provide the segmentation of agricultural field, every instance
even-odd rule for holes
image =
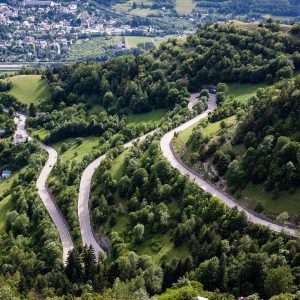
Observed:
[[[161,11],[157,9],[152,9],[148,7],[153,4],[153,0],[130,0],[124,3],[119,3],[115,5],[114,6],[115,9],[124,12],[128,12],[135,15],[139,16],[144,17],[148,16],[150,14],[154,14],[161,13]],[[193,0],[175,0],[175,4],[176,10],[179,14],[183,14],[187,15],[192,13],[193,10],[196,6],[196,2]],[[135,2],[138,7],[134,9],[134,4]],[[142,2],[145,6],[146,7],[141,7]]]
[[[196,6],[196,2],[192,0],[176,0],[176,9],[178,13],[183,14],[191,14],[193,10]]]
[[[38,105],[40,101],[49,97],[50,91],[47,82],[44,80],[42,80],[40,75],[17,75],[19,76],[10,77],[9,80],[13,82],[13,87],[9,94],[13,95],[20,101],[28,106],[32,103]]]
[[[68,57],[69,61],[73,61],[89,59],[95,59],[100,56],[107,54],[107,52],[122,46],[123,44],[123,37],[119,36],[109,36],[105,37],[96,37],[89,39],[79,39],[75,44],[70,47]]]
[[[3,75],[15,75],[16,73],[16,71],[10,71],[0,70],[0,76]]]
[[[144,48],[149,49],[149,45],[153,47],[159,47],[161,43],[165,42],[170,37],[158,37],[136,36],[108,36],[104,37],[96,37],[89,39],[79,39],[75,44],[70,47],[68,57],[69,61],[88,60],[97,60],[102,61],[114,56],[114,52],[119,52],[126,49],[140,48]]]
[[[152,37],[140,36],[127,36],[126,38],[125,36],[125,41],[126,47],[131,48],[139,48],[139,46],[147,43],[147,44],[149,43],[153,45],[154,48],[155,44]]]
[[[176,38],[180,40],[181,41],[185,41],[186,37],[187,36],[178,36],[172,35],[168,35],[164,37],[153,37],[139,36],[133,37],[135,36],[127,36],[125,40],[129,48],[136,48],[141,44],[147,43],[151,43],[157,48],[163,43],[168,41],[171,38]]]
[[[128,1],[123,3],[119,3],[115,5],[114,4],[114,9],[119,10],[117,11],[126,12],[135,15],[139,16],[144,17],[148,16],[150,14],[158,12],[149,8],[141,8],[139,7],[135,9],[133,9],[133,4],[135,3],[139,5],[139,4],[143,3],[146,5],[150,5],[154,2],[151,0],[130,0]]]

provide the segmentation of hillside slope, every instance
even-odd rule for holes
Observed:
[[[209,118],[210,123],[202,122],[195,127],[189,137],[185,138],[186,148],[179,143],[178,138],[174,142],[175,148],[180,152],[185,161],[217,183],[219,187],[234,193],[244,204],[257,211],[275,217],[279,214],[286,211],[297,221],[300,210],[298,200],[300,181],[299,153],[300,149],[299,96],[300,78],[297,78],[281,82],[272,87],[257,90],[257,95],[253,97],[246,103],[229,102],[225,101]],[[227,122],[229,116],[231,116],[231,122]],[[208,129],[214,127],[213,131]],[[184,133],[179,136],[184,137]]]
[[[161,45],[160,48],[136,57],[128,56],[114,59],[102,65],[92,64],[78,64],[74,66],[67,66],[49,71],[45,74],[52,87],[53,93],[52,101],[56,106],[63,100],[65,104],[70,105],[80,102],[85,103],[95,102],[102,105],[111,112],[125,112],[129,108],[135,113],[147,112],[154,108],[169,107],[186,102],[187,90],[193,91],[199,89],[203,84],[223,82],[242,82],[255,83],[265,81],[276,81],[283,77],[289,77],[293,74],[293,70],[299,68],[300,64],[299,46],[294,38],[282,32],[273,32],[272,26],[249,30],[242,29],[232,26],[224,26],[214,25],[201,28],[194,34],[188,37],[185,42],[173,39]]]

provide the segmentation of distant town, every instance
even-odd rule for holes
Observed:
[[[78,2],[62,3],[51,1],[45,1],[26,0],[22,1],[10,1],[7,3],[0,3],[0,61],[5,63],[14,62],[45,62],[52,61],[61,62],[70,60],[70,48],[80,39],[87,41],[92,38],[99,37],[135,35],[140,36],[164,36],[164,30],[159,26],[147,25],[124,18],[119,19],[117,14],[111,13],[110,15],[96,6],[91,6],[87,3]],[[109,46],[118,50],[130,48],[124,39],[114,40]]]

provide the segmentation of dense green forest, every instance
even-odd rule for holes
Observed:
[[[219,103],[223,103],[207,120],[213,123],[221,120],[219,130],[209,136],[205,131],[207,121],[200,122],[194,129],[188,141],[186,150],[181,154],[184,160],[191,164],[196,165],[198,170],[205,174],[222,187],[237,195],[251,184],[255,186],[260,190],[262,185],[264,191],[272,194],[274,199],[286,191],[292,196],[297,190],[299,186],[299,148],[299,87],[300,77],[294,79],[280,82],[274,86],[258,90],[256,95],[243,104],[231,100],[228,95],[228,87],[224,84],[219,84],[217,96]],[[260,212],[265,208],[258,201],[256,207],[251,207]],[[227,124],[223,121],[233,115],[233,122]],[[299,222],[298,211],[294,214],[295,222]],[[287,199],[279,197],[280,201],[284,203]]]
[[[45,208],[38,196],[35,187],[35,182],[40,171],[45,162],[46,157],[45,153],[41,151],[37,143],[33,142],[28,142],[21,144],[12,144],[12,133],[15,127],[13,120],[13,109],[11,108],[8,115],[2,113],[2,106],[0,115],[1,125],[6,130],[5,134],[1,135],[0,144],[0,170],[6,169],[12,171],[12,178],[4,182],[0,182],[1,186],[0,191],[0,204],[1,208],[0,223],[0,299],[13,299],[24,292],[25,294],[35,285],[39,283],[43,276],[55,277],[56,270],[62,269],[62,263],[61,254],[62,250],[58,233],[49,217]],[[4,216],[2,211],[6,207],[10,208]]]
[[[131,56],[126,56],[114,59],[101,65],[93,64],[81,64],[48,70],[45,75],[53,91],[52,103],[57,106],[63,101],[67,106],[78,103],[97,103],[102,105],[110,112],[125,112],[129,108],[135,113],[147,112],[154,108],[165,107],[171,108],[178,103],[182,103],[188,95],[187,90],[193,91],[199,89],[204,83],[233,82],[239,81],[251,83],[274,80],[290,76],[294,69],[299,67],[300,63],[299,46],[293,37],[276,30],[276,23],[270,22],[275,26],[264,26],[252,31],[237,28],[232,26],[224,27],[214,25],[201,28],[184,42],[172,39],[165,43],[158,49],[135,57]]]
[[[234,209],[230,210],[218,201],[202,191],[188,180],[170,167],[162,157],[159,148],[158,138],[149,138],[146,142],[129,150],[124,157],[111,152],[107,160],[103,162],[95,175],[92,205],[93,209],[93,219],[95,227],[109,234],[112,243],[111,250],[112,263],[109,268],[114,282],[114,275],[122,280],[136,280],[141,275],[146,282],[142,286],[150,295],[171,286],[176,281],[185,274],[185,280],[194,280],[202,282],[206,290],[218,289],[223,293],[228,292],[236,295],[248,295],[257,292],[264,297],[287,291],[292,291],[292,276],[285,264],[279,263],[278,250],[277,246],[280,240],[287,245],[294,242],[281,236],[271,234],[268,230],[247,223],[245,216]],[[136,272],[130,261],[142,259],[144,248],[153,259],[148,271],[155,274],[156,280],[149,282],[147,270]],[[287,280],[283,285],[279,280],[273,288],[271,283],[273,274],[286,273]],[[166,256],[161,251],[168,243],[173,250]],[[289,265],[287,255],[284,260]],[[172,259],[172,251],[176,254]],[[271,261],[276,261],[275,266]],[[229,295],[224,297],[230,299]]]
[[[273,89],[266,90],[259,93],[257,99],[253,99],[253,106],[246,115],[245,118],[238,127],[233,142],[237,144],[243,143],[247,151],[240,161],[231,164],[227,175],[231,186],[236,187],[241,183],[241,187],[248,181],[255,183],[264,183],[266,190],[286,190],[295,189],[300,183],[300,167],[299,162],[300,138],[299,134],[300,126],[299,120],[300,106],[299,97],[300,79],[298,76],[295,80],[280,84]],[[238,182],[234,181],[238,173],[239,178]]]
[[[271,21],[254,30],[250,30],[214,25],[201,28],[185,41],[171,39],[158,49],[136,56],[124,56],[102,64],[84,63],[45,70],[43,75],[51,88],[51,97],[27,108],[6,92],[11,86],[1,85],[0,103],[9,109],[8,114],[0,114],[0,129],[7,130],[0,143],[0,169],[10,168],[16,176],[5,193],[0,194],[2,200],[11,201],[11,210],[0,222],[5,221],[0,237],[0,299],[26,298],[31,299],[122,299],[192,299],[200,295],[212,300],[231,299],[251,295],[248,299],[298,299],[300,286],[300,241],[281,233],[275,233],[264,227],[247,222],[246,216],[236,209],[230,209],[171,167],[163,157],[158,144],[162,134],[207,109],[208,91],[202,89],[195,113],[186,109],[190,92],[199,92],[203,85],[222,82],[217,88],[218,109],[194,130],[188,143],[192,152],[191,159],[194,164],[211,158],[218,172],[216,180],[225,177],[233,190],[241,188],[249,181],[263,183],[267,189],[292,189],[299,185],[299,101],[300,79],[281,80],[292,77],[300,65],[299,46],[293,37],[278,31],[278,24]],[[69,137],[77,146],[84,143],[87,137],[94,136],[97,140],[96,145],[79,160],[75,151],[71,159],[60,158],[47,183],[70,227],[77,248],[69,254],[66,267],[62,265],[60,240],[57,232],[36,192],[35,182],[47,155],[33,141],[14,146],[11,135],[15,127],[12,119],[14,110],[28,110],[28,129],[36,136],[51,144],[59,145],[59,158],[70,149]],[[93,229],[99,234],[110,238],[110,257],[97,263],[93,249],[81,245],[77,212],[78,187],[82,172],[92,160],[104,153],[108,155],[94,175],[91,204]],[[229,97],[227,82],[275,84],[278,80],[276,87],[261,90],[248,102],[240,103]],[[148,112],[159,108],[167,108],[166,115],[158,122],[129,124],[128,114]],[[155,128],[161,127],[157,133],[124,152],[124,143]],[[206,136],[203,128],[210,122],[220,121],[220,129],[217,136]],[[95,104],[102,106],[100,112],[90,113]],[[229,124],[222,120],[234,116]]]

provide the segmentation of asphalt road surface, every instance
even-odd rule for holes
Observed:
[[[218,189],[215,186],[196,175],[189,169],[185,166],[176,158],[171,149],[171,142],[173,138],[175,133],[178,133],[197,123],[198,122],[208,116],[209,112],[211,112],[217,108],[215,95],[210,95],[208,108],[206,111],[189,121],[176,128],[165,134],[162,138],[160,143],[163,154],[173,167],[179,170],[181,174],[186,175],[198,185],[202,189],[221,200],[223,202],[230,208],[237,207],[240,211],[244,211],[249,221],[259,225],[263,225],[268,227],[272,230],[277,232],[281,232],[283,231],[291,235],[296,235],[295,230],[270,222],[258,216],[253,214],[244,208],[238,205],[238,203]],[[188,108],[192,109],[193,105]]]
[[[81,178],[80,185],[78,203],[78,215],[80,227],[81,234],[83,245],[92,246],[98,260],[100,252],[105,258],[105,255],[97,240],[97,237],[92,228],[91,221],[90,211],[89,207],[91,184],[93,175],[98,167],[99,167],[102,161],[106,158],[106,153],[92,162],[84,171]],[[124,149],[130,148],[135,142],[144,140],[147,136],[152,135],[157,131],[155,130],[141,137],[124,144]]]
[[[47,210],[57,229],[59,233],[63,248],[63,262],[66,263],[68,252],[74,248],[72,238],[68,227],[66,222],[64,218],[60,212],[55,202],[52,198],[47,188],[46,183],[50,173],[57,161],[57,154],[56,150],[52,148],[41,143],[39,143],[42,148],[47,151],[49,156],[47,161],[45,165],[40,174],[36,184],[39,194]],[[28,140],[32,140],[26,130],[26,116],[17,112],[14,122],[18,125],[14,137],[14,141],[15,143],[18,135],[19,135]]]

